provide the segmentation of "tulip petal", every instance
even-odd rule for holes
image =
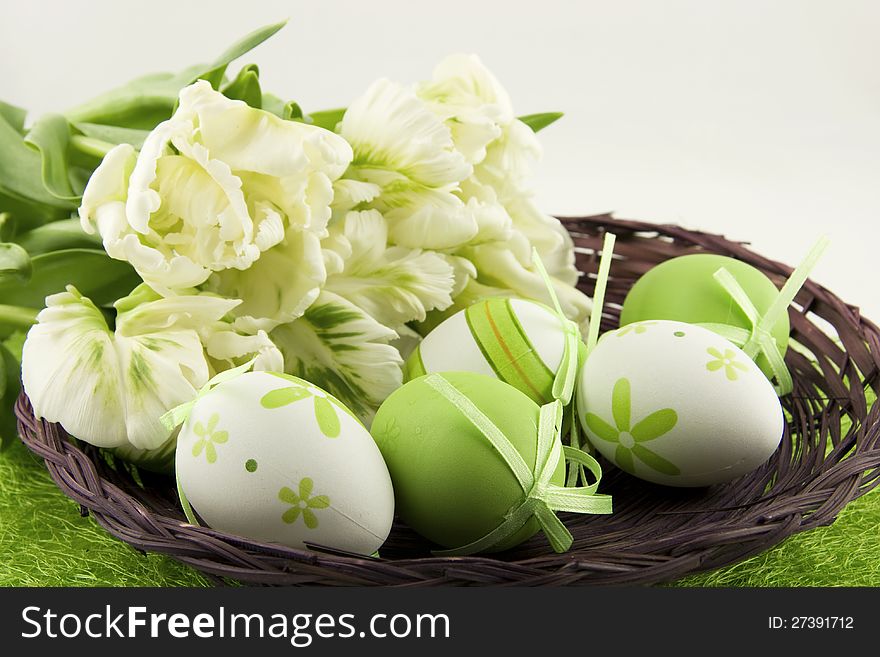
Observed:
[[[402,383],[402,360],[397,350],[387,343],[398,336],[394,331],[380,324],[354,304],[331,292],[324,290],[314,304],[296,321],[279,326],[269,335],[284,355],[285,371],[315,384],[333,395],[345,404],[367,425],[381,402]]]
[[[134,335],[111,334],[99,309],[70,285],[65,292],[47,297],[47,306],[38,316],[38,324],[32,327],[24,346],[22,368],[25,387],[38,416],[60,424],[74,436],[97,446],[116,447],[126,444],[145,450],[157,448],[167,442],[170,432],[159,420],[170,409],[195,397],[198,389],[207,381],[209,374],[201,343],[195,331],[186,329],[157,331]]]
[[[264,330],[258,330],[254,333],[248,333],[223,322],[218,322],[201,330],[200,335],[207,352],[211,359],[224,362],[224,367],[216,369],[225,369],[237,366],[254,358],[253,371],[283,371],[283,358],[280,352]]]
[[[69,287],[67,291],[47,297],[47,307],[39,313],[37,324],[30,329],[23,348],[22,361],[23,386],[31,402],[36,417],[59,423],[72,435],[99,447],[116,447],[127,442],[124,392],[119,385],[121,377],[120,365],[114,349],[113,338],[100,311],[74,288]]]
[[[458,251],[459,255],[466,257],[475,265],[478,272],[478,281],[483,285],[512,291],[515,295],[549,304],[546,286],[542,277],[531,264],[523,264],[514,251],[511,243],[492,242],[467,247]],[[559,299],[563,311],[568,318],[584,327],[589,316],[592,305],[588,297],[577,289],[551,275],[551,281]]]
[[[242,101],[232,100],[217,92],[206,82],[200,81],[181,90],[179,113],[186,117],[197,117],[201,140],[214,157],[228,164],[232,169],[248,171],[279,177],[298,176],[310,171],[321,170],[332,178],[340,177],[352,158],[352,149],[345,140],[328,130],[300,122],[285,120],[270,113],[250,107]]]
[[[109,151],[89,179],[89,183],[84,191],[81,204],[78,210],[83,230],[89,234],[94,234],[97,227],[95,213],[98,207],[107,203],[116,202],[124,203],[127,197],[128,180],[135,166],[138,154],[130,144],[120,144]]]
[[[488,145],[502,136],[502,126],[513,120],[513,111],[508,94],[477,56],[458,54],[446,58],[435,68],[432,80],[419,86],[418,96],[428,102],[434,112],[445,120],[451,131],[456,147],[470,163],[478,163],[485,159]]]
[[[542,262],[550,275],[568,285],[573,287],[577,284],[579,277],[575,262],[574,245],[570,234],[558,219],[540,211],[532,199],[525,195],[521,195],[508,200],[504,206],[512,220],[513,226],[525,236],[533,247],[537,249]]]
[[[390,188],[375,205],[381,210],[389,223],[389,236],[392,243],[405,247],[441,250],[459,247],[473,240],[479,234],[479,227],[473,213],[459,198],[443,190],[403,185],[397,185]]]
[[[353,167],[368,170],[373,169],[397,171],[411,181],[430,187],[439,187],[462,180],[469,175],[471,168],[455,149],[449,129],[411,90],[385,79],[379,79],[364,94],[350,105],[339,128],[340,134],[351,144],[354,151]]]
[[[423,321],[430,310],[447,308],[452,302],[451,294],[454,284],[454,270],[440,254],[398,247],[386,248],[387,228],[384,218],[376,211],[348,212],[342,227],[342,234],[348,247],[348,257],[344,259],[342,272],[328,277],[326,288],[360,307],[380,323],[395,328],[411,321]]]
[[[126,393],[126,430],[128,442],[138,449],[151,449],[160,446],[168,437],[170,433],[160,420],[161,416],[169,410],[194,398],[200,388],[207,380],[209,375],[201,344],[195,331],[167,331],[128,338],[116,335],[115,346],[119,359],[123,383]]]
[[[242,304],[232,311],[237,318],[236,326],[247,333],[254,333],[261,329],[267,331],[282,323],[291,321],[300,316],[317,298],[326,276],[319,238],[313,232],[290,230],[282,243],[266,252],[250,267],[243,271],[231,269],[215,273],[206,285],[208,289],[225,297],[242,299]]]
[[[242,303],[237,299],[229,299],[203,294],[185,294],[164,298],[145,285],[137,287],[131,294],[113,303],[117,311],[116,329],[119,334],[125,336],[137,335],[172,329],[178,330],[189,329],[197,330],[210,323],[218,321]]]

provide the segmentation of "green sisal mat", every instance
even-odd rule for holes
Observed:
[[[79,507],[60,492],[50,478],[43,463],[18,443],[0,454],[0,586],[211,586],[210,582],[198,572],[171,559],[157,554],[142,554],[110,536],[91,519],[80,517]],[[880,494],[874,492],[847,505],[835,524],[793,536],[776,548],[743,562],[718,571],[691,576],[675,584],[685,586],[880,586]]]

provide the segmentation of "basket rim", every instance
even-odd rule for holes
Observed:
[[[791,313],[793,335],[806,336],[821,350],[822,384],[836,394],[824,400],[807,395],[812,379],[795,391],[804,394],[804,414],[794,415],[791,422],[810,422],[794,429],[807,431],[828,454],[820,455],[805,442],[800,460],[810,457],[815,476],[811,479],[799,478],[781,466],[795,455],[785,439],[773,461],[780,470],[746,477],[750,489],[777,482],[757,500],[738,500],[750,523],[717,522],[718,528],[685,534],[687,539],[653,551],[614,550],[624,540],[616,533],[603,544],[592,534],[575,535],[577,547],[562,555],[550,554],[545,545],[532,539],[520,556],[415,557],[375,559],[351,554],[305,550],[252,540],[188,523],[166,498],[154,498],[148,490],[136,488],[126,474],[106,467],[97,448],[73,443],[60,426],[37,419],[23,390],[16,404],[21,441],[43,460],[57,486],[112,535],[138,549],[166,554],[222,582],[226,579],[262,584],[295,584],[419,586],[443,585],[654,584],[739,561],[773,546],[795,533],[833,522],[843,506],[880,484],[880,401],[867,408],[865,386],[880,390],[880,328],[814,280],[808,280],[795,300],[803,310]],[[579,269],[585,273],[578,286],[587,289],[597,266],[602,237],[609,230],[618,236],[613,273],[621,260],[637,274],[643,263],[633,258],[641,247],[666,258],[695,250],[719,253],[747,261],[766,272],[777,285],[793,268],[750,251],[745,242],[734,242],[716,234],[685,229],[677,225],[618,219],[609,214],[581,217],[560,217],[575,243]],[[716,518],[720,514],[740,514],[736,496],[707,498],[708,506],[678,510],[664,501],[657,502],[665,522],[680,522],[682,517]],[[809,312],[831,323],[840,335],[840,346],[812,325]],[[617,312],[612,301],[601,317],[603,329],[613,328]],[[853,424],[844,436],[832,421],[850,414]],[[789,351],[786,360],[790,367],[804,367],[805,358]],[[859,386],[844,384],[845,374],[858,374]],[[773,503],[750,516],[752,506],[769,500]],[[831,374],[836,364],[842,368],[836,382]],[[609,282],[609,299],[615,299],[615,286]],[[650,539],[664,547],[662,534]],[[577,519],[562,516],[569,526]],[[796,439],[797,430],[785,434]]]

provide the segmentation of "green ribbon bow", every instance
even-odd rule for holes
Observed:
[[[565,341],[562,360],[554,378],[552,389],[552,397],[567,407],[570,403],[576,387],[578,367],[578,358],[577,347],[580,340],[580,331],[578,326],[564,315],[553,285],[536,248],[533,248],[533,261],[544,282],[556,313],[563,328]],[[597,342],[601,316],[616,236],[611,233],[605,233],[602,252],[593,299],[593,309],[588,331],[587,354]],[[581,447],[577,426],[578,422],[573,404],[571,403],[569,445],[574,449],[580,451]],[[587,482],[584,466],[578,465],[569,469],[566,486],[576,487],[579,477],[582,481]]]
[[[426,382],[470,421],[490,443],[515,476],[524,494],[524,499],[510,509],[500,524],[484,536],[466,545],[433,553],[438,556],[460,556],[478,553],[497,545],[521,529],[532,517],[536,518],[556,553],[564,552],[570,548],[573,539],[569,532],[554,511],[565,511],[577,513],[608,514],[612,512],[611,496],[595,494],[601,478],[601,468],[595,459],[581,450],[563,446],[560,439],[563,411],[563,404],[558,399],[541,407],[540,411],[535,466],[533,470],[528,467],[520,454],[498,427],[464,395],[439,374],[430,374],[425,377]],[[563,455],[568,460],[589,470],[596,479],[594,484],[577,488],[553,485],[550,481],[559,459]]]
[[[160,417],[160,421],[170,432],[187,420],[196,402],[218,385],[235,378],[247,372],[253,365],[257,358],[255,358],[237,367],[221,372],[217,374],[206,382],[204,386],[200,389],[195,397],[191,400],[171,409]]]
[[[723,336],[741,348],[752,361],[760,354],[764,355],[769,364],[775,380],[774,388],[780,397],[792,392],[793,384],[791,375],[785,363],[783,355],[771,333],[772,328],[794,299],[829,244],[828,237],[822,237],[816,243],[802,262],[792,273],[764,315],[760,314],[752,301],[730,272],[723,267],[714,273],[714,278],[726,291],[746,316],[751,326],[747,329],[719,323],[700,323],[699,325]]]

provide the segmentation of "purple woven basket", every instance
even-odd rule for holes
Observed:
[[[785,358],[794,380],[794,391],[781,401],[791,418],[778,451],[765,465],[732,483],[699,489],[673,489],[644,483],[604,463],[603,492],[614,495],[615,513],[610,516],[560,514],[575,540],[569,553],[554,554],[541,534],[508,552],[490,556],[442,558],[430,556],[431,546],[401,523],[396,523],[379,559],[282,547],[187,524],[180,507],[172,478],[139,471],[107,457],[97,448],[71,440],[60,426],[35,419],[25,394],[16,403],[21,438],[27,447],[42,458],[58,487],[111,534],[139,550],[164,553],[222,581],[278,585],[370,585],[393,586],[482,585],[650,584],[731,564],[772,547],[794,533],[832,523],[846,504],[867,492],[880,482],[880,404],[867,405],[866,388],[880,389],[880,329],[826,289],[808,280],[789,311],[793,338],[813,354],[813,360],[791,349]],[[765,258],[721,236],[603,215],[563,219],[576,244],[578,268],[584,273],[578,286],[591,296],[604,232],[618,235],[601,324],[603,331],[617,327],[621,302],[636,279],[659,262],[688,253],[707,252],[735,257],[762,270],[780,287],[792,268]],[[828,324],[838,333],[836,341],[826,333]]]

